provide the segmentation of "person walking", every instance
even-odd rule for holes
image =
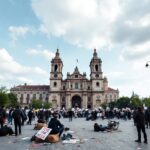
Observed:
[[[17,137],[18,133],[18,127],[19,129],[19,134],[21,134],[21,118],[23,118],[23,116],[22,112],[19,108],[19,106],[16,106],[16,108],[13,112],[12,114],[12,118],[14,118],[15,134]]]
[[[135,117],[135,121],[137,129],[138,135],[138,139],[134,141],[140,143],[141,143],[141,130],[143,133],[144,139],[144,143],[148,144],[146,143],[148,143],[147,139],[147,135],[145,129],[145,116],[143,110],[143,108],[142,107],[138,107],[138,109]]]

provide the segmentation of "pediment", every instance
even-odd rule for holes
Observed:
[[[71,74],[69,78],[74,79],[82,79],[86,77],[79,73],[74,73],[72,74]]]

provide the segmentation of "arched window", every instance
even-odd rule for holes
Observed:
[[[57,72],[58,68],[58,67],[57,63],[54,67],[54,71]]]
[[[63,86],[63,90],[65,90],[65,86]]]
[[[98,65],[95,65],[95,70],[98,71]]]
[[[100,85],[100,83],[98,82],[96,82],[96,86],[99,87]]]
[[[57,82],[54,82],[54,87],[58,86],[57,85]]]
[[[75,83],[75,89],[78,89],[78,83]]]
[[[88,97],[88,102],[91,102],[91,97]]]
[[[78,75],[75,75],[75,78],[78,78]]]
[[[65,102],[65,97],[63,97],[62,100],[62,102]]]

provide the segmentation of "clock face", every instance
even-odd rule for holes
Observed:
[[[54,77],[57,78],[57,74],[54,74]]]

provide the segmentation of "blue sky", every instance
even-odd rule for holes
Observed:
[[[132,92],[133,91],[142,97],[146,97],[150,96],[150,68],[145,68],[146,62],[150,60],[150,1],[146,0],[125,0],[127,1],[119,0],[96,0],[26,0],[1,0],[0,9],[0,86],[6,86],[9,88],[15,85],[27,83],[28,84],[49,84],[50,62],[53,57],[58,47],[64,64],[63,73],[65,79],[67,72],[72,73],[76,65],[77,65],[81,73],[86,72],[88,78],[90,71],[89,64],[93,54],[93,49],[96,48],[99,56],[102,60],[102,67],[103,75],[108,77],[109,87],[120,90],[120,96],[131,96]],[[76,63],[76,59],[78,59],[78,64]]]

